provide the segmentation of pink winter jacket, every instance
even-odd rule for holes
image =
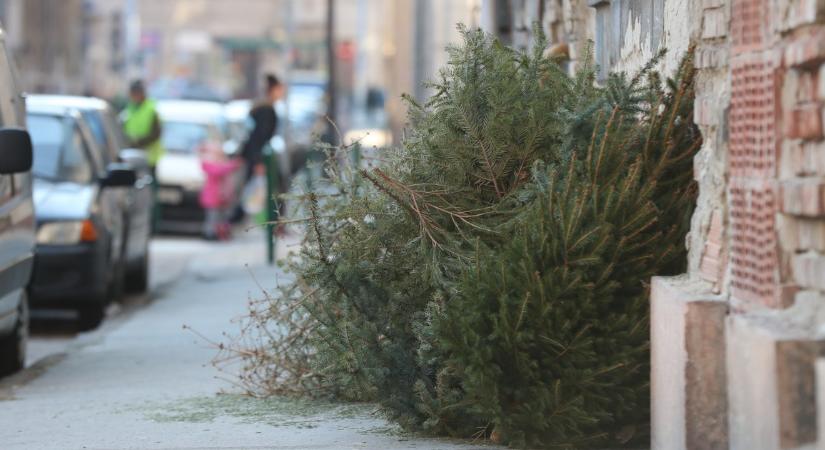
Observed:
[[[206,177],[204,185],[201,191],[199,199],[202,207],[207,208],[219,208],[228,206],[230,203],[234,194],[229,185],[229,180],[232,173],[240,167],[240,161],[233,159],[225,161],[212,161],[202,160],[201,164]]]

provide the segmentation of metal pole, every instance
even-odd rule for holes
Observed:
[[[366,111],[367,92],[369,87],[368,64],[368,59],[367,44],[369,33],[369,8],[368,4],[369,0],[358,0],[357,9],[357,25],[355,79],[355,96],[357,107],[357,112]]]
[[[283,101],[285,117],[282,118],[284,139],[284,151],[287,157],[282,159],[286,165],[283,169],[283,174],[288,175],[292,173],[292,160],[291,156],[293,149],[293,131],[291,128],[290,116],[292,112],[290,108],[289,93],[289,87],[291,83],[294,61],[294,44],[295,26],[294,7],[293,0],[286,0],[284,3],[286,10],[284,15],[286,22],[285,21],[286,35],[284,49],[286,57],[285,61],[284,76],[287,87]]]
[[[327,89],[328,101],[328,108],[327,115],[331,123],[329,124],[327,142],[332,145],[338,145],[338,137],[334,125],[337,119],[337,97],[336,80],[337,82],[335,35],[335,0],[327,0],[326,34],[328,77],[328,85]]]
[[[427,89],[424,84],[430,69],[429,52],[430,49],[428,45],[431,37],[431,18],[429,15],[428,0],[417,0],[414,4],[415,18],[414,22],[415,26],[414,59],[414,65],[413,69],[414,77],[414,96],[417,102],[424,103]]]
[[[264,147],[264,162],[266,169],[266,188],[265,225],[264,223],[267,252],[267,260],[270,265],[274,264],[276,256],[276,239],[275,232],[277,228],[277,223],[280,219],[279,214],[278,203],[276,197],[279,191],[279,169],[276,155],[271,146]]]
[[[124,70],[126,80],[130,80],[139,79],[141,70],[138,66],[138,55],[140,36],[140,21],[138,7],[135,0],[125,0],[124,7],[124,12],[122,17],[123,23],[125,51],[124,54],[125,65]]]

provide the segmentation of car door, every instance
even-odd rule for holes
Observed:
[[[24,289],[28,283],[33,263],[34,235],[34,211],[31,196],[31,174],[0,175],[0,333],[4,332],[14,325],[16,318],[16,311]],[[0,37],[0,128],[24,126],[25,109],[14,73],[14,69],[7,53],[4,40]]]
[[[124,201],[125,189],[119,188],[98,190],[99,217],[106,230],[110,240],[110,262],[117,264],[122,263],[124,244]],[[91,133],[83,120],[79,118],[75,123],[73,135],[74,145],[82,149],[91,166],[97,180],[105,179],[107,173],[105,161],[102,152],[98,147]]]

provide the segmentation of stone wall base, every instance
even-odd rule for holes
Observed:
[[[816,445],[818,433],[817,428],[816,361],[825,349],[825,340],[815,337],[816,331],[805,326],[802,322],[808,322],[817,314],[809,305],[801,304],[798,295],[797,305],[787,310],[772,310],[729,316],[727,320],[727,371],[731,382],[728,387],[730,442],[731,450],[811,449]]]
[[[727,449],[728,445],[725,346],[721,344],[724,340],[727,303],[710,293],[709,285],[691,283],[683,277],[654,277],[651,289],[651,340],[652,450]]]

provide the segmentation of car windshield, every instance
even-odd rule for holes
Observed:
[[[27,118],[27,123],[34,149],[32,172],[36,178],[58,181],[68,181],[82,183],[91,182],[92,174],[92,169],[84,151],[84,147],[80,135],[69,126],[63,117],[58,116],[29,114]]]
[[[163,129],[162,141],[165,148],[174,152],[185,152],[190,153],[196,151],[197,147],[207,140],[216,140],[215,131],[211,129],[208,125],[188,122],[167,121],[163,121],[162,125]]]

